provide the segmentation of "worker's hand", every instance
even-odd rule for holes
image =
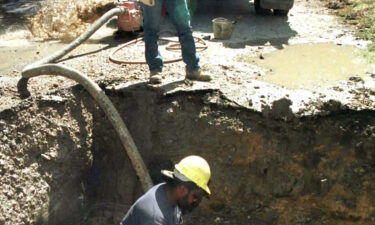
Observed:
[[[141,2],[146,5],[150,6],[154,6],[155,5],[155,1],[153,0],[138,0]]]

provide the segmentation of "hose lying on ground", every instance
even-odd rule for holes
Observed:
[[[143,190],[146,191],[152,187],[153,183],[142,158],[123,120],[113,104],[101,88],[84,74],[76,70],[63,65],[51,64],[46,63],[52,63],[61,58],[68,53],[81,44],[86,40],[97,30],[111,18],[124,12],[124,8],[114,8],[106,13],[91,26],[88,30],[66,47],[52,55],[42,59],[25,67],[22,72],[23,80],[42,75],[60,75],[74,80],[80,84],[89,92],[105,113],[110,120],[116,131],[125,149],[135,171],[141,183]]]
[[[114,57],[115,54],[120,50],[124,48],[133,44],[135,44],[144,39],[144,37],[140,37],[138,38],[121,45],[113,50],[109,55],[109,60],[115,63],[120,64],[147,64],[146,61],[125,61]],[[201,43],[202,45],[203,46],[198,46],[196,47],[197,51],[203,51],[207,49],[208,47],[203,39],[202,39],[198,37],[193,37],[196,41],[196,43]],[[180,44],[173,44],[166,47],[167,50],[172,51],[177,50],[181,50]],[[164,64],[172,63],[176,62],[181,61],[183,60],[181,56],[180,58],[168,60],[163,61]],[[165,38],[159,38],[159,40],[167,41],[172,42],[178,42],[180,41],[176,41]],[[158,34],[160,35],[162,33],[172,33],[170,32],[162,32]]]

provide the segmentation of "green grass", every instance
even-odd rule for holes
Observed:
[[[342,17],[344,21],[357,27],[357,32],[356,34],[359,38],[372,41],[372,44],[368,45],[368,50],[366,54],[369,58],[371,62],[375,63],[375,0],[323,0],[329,8],[337,10],[337,14]]]

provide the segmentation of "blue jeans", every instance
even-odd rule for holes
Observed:
[[[163,67],[163,61],[158,48],[158,42],[159,35],[158,35],[161,17],[162,5],[166,8],[170,19],[177,31],[181,48],[183,60],[186,65],[186,69],[190,71],[194,71],[199,69],[199,57],[197,54],[194,39],[192,35],[192,29],[190,23],[190,15],[187,7],[186,0],[155,0],[155,5],[151,7],[146,5],[142,4],[144,20],[143,29],[144,27],[145,53],[146,60],[150,71],[156,71],[161,72]]]

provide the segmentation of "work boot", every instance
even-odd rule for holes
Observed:
[[[162,78],[160,74],[160,72],[156,71],[151,71],[150,74],[149,82],[152,84],[160,84],[162,80]]]
[[[203,75],[201,74],[201,70],[197,70],[193,71],[186,70],[186,78],[192,80],[203,81],[207,82],[212,80],[211,76],[207,75]]]

